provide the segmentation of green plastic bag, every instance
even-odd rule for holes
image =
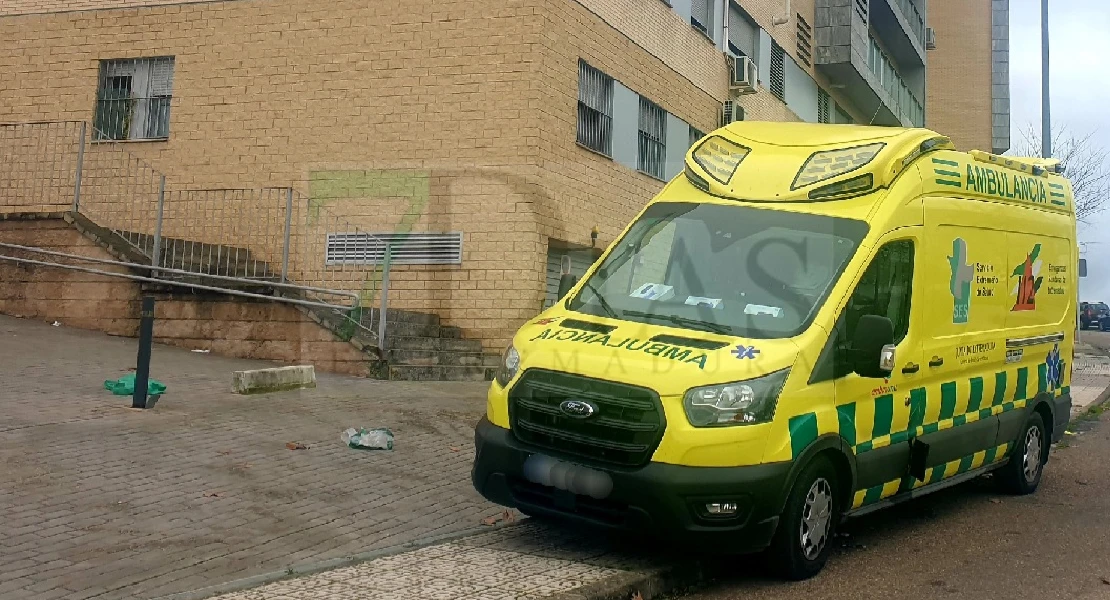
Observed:
[[[135,373],[130,373],[116,380],[105,380],[104,387],[115,395],[122,396],[133,396],[135,389]],[[166,390],[166,386],[152,378],[148,378],[148,396],[156,397],[162,395]]]

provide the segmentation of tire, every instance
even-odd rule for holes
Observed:
[[[1015,444],[1015,449],[1007,464],[998,471],[998,481],[1002,490],[1012,495],[1026,495],[1034,493],[1038,487],[1043,473],[1043,469],[1050,445],[1043,419],[1039,413],[1032,411]]]
[[[811,578],[822,570],[828,559],[840,514],[841,494],[834,467],[826,458],[818,457],[805,468],[799,476],[788,498],[774,537],[765,557],[771,570],[784,579],[798,581]],[[823,538],[818,535],[821,529],[825,530]],[[817,514],[810,513],[816,509]],[[813,529],[815,524],[819,529]]]

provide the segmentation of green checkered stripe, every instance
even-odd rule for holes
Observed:
[[[924,478],[920,480],[910,475],[856,492],[853,501],[853,509],[869,505],[897,494],[930,484],[937,483],[945,479],[1005,460],[1009,452],[1009,444],[1003,444],[927,469]]]
[[[874,398],[838,406],[836,410],[838,432],[857,455],[894,444],[905,442],[912,438],[962,425],[1025,407],[1028,399],[1049,392],[1046,364],[1038,364],[1036,368],[1035,390],[1030,379],[1031,367],[1020,367],[1011,371],[999,371],[994,374],[994,391],[989,397],[984,393],[985,388],[983,376],[967,379],[968,401],[963,414],[955,414],[958,404],[958,388],[955,380],[942,383],[939,387],[940,401],[940,413],[936,422],[925,423],[929,389],[923,386],[909,391],[910,409],[908,427],[902,431],[892,432],[895,403],[894,394],[886,394]],[[788,422],[792,458],[796,459],[821,434],[817,414],[810,412],[790,418]],[[874,402],[874,408],[870,439],[858,440],[857,407],[861,402]],[[883,498],[906,487],[903,481],[894,481],[878,486],[878,490],[860,490],[865,493],[870,491],[872,497]],[[926,483],[945,476],[945,469],[927,474]],[[1070,394],[1070,386],[1063,386],[1052,391],[1055,396]],[[956,465],[947,467],[950,476],[959,473],[959,460]]]

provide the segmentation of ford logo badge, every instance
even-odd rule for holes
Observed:
[[[588,418],[594,415],[597,409],[594,405],[586,401],[574,399],[566,399],[559,406],[560,410],[566,415],[573,418],[580,419]]]

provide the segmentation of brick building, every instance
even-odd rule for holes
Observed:
[[[929,25],[934,31],[935,47],[929,50],[926,125],[949,136],[960,150],[978,149],[1002,154],[1010,148],[1009,57],[1009,0],[983,0],[972,2],[952,0],[931,0],[928,4]]]
[[[81,121],[166,175],[169,189],[291,186],[314,207],[324,207],[367,231],[393,234],[400,247],[424,233],[407,263],[394,266],[390,281],[391,307],[433,313],[496,352],[522,322],[553,301],[561,264],[579,273],[682,164],[682,156],[696,137],[730,119],[930,125],[969,144],[989,140],[986,94],[999,95],[989,76],[957,82],[960,66],[929,66],[926,86],[927,31],[921,0],[422,0],[408,2],[274,0],[6,0],[0,14],[0,122]],[[942,18],[937,51],[954,64],[990,64],[991,0],[974,0],[986,22]],[[975,43],[961,41],[965,32],[944,29],[954,22],[975,28]],[[933,14],[952,10],[955,0],[932,0]],[[9,196],[0,211],[27,211]],[[323,243],[319,261],[336,259]],[[966,101],[945,101],[967,91]]]

